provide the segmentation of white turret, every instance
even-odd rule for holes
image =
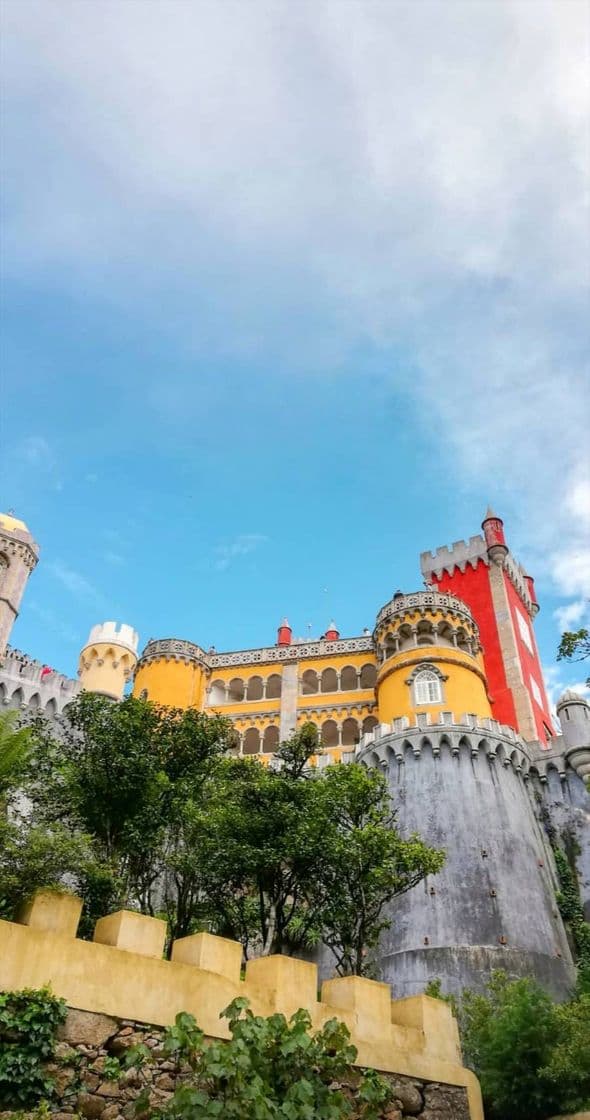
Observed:
[[[96,625],[92,628],[87,642],[80,655],[78,674],[83,689],[104,695],[117,700],[122,699],[126,683],[132,679],[137,660],[138,634],[130,625],[109,621]]]

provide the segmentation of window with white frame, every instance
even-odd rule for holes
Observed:
[[[414,700],[416,705],[427,704],[441,703],[443,698],[440,678],[433,670],[422,670],[415,676],[413,684],[414,692]]]
[[[538,684],[536,680],[531,675],[530,681],[532,693],[539,707],[543,708],[543,701],[541,692]]]
[[[530,627],[528,622],[520,610],[516,607],[516,614],[519,631],[522,640],[527,647],[530,653],[534,653]]]

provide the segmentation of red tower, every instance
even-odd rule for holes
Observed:
[[[532,622],[539,609],[534,591],[534,582],[512,555],[506,543],[502,521],[489,508],[482,524],[483,534],[421,555],[421,569],[426,582],[455,595],[468,605],[479,627],[489,692],[494,718],[514,728],[527,740],[538,739],[545,746],[554,734]]]

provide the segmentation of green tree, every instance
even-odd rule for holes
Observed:
[[[0,712],[0,808],[9,790],[13,790],[23,775],[31,747],[31,733],[29,729],[17,726],[18,714],[14,711]]]
[[[229,721],[195,712],[160,708],[130,696],[118,704],[93,694],[83,693],[67,708],[58,736],[43,718],[36,721],[32,728],[34,746],[26,788],[35,825],[52,833],[58,825],[73,838],[87,836],[94,858],[80,865],[74,883],[86,901],[82,930],[88,933],[97,917],[118,906],[127,906],[152,915],[163,906],[170,921],[172,938],[190,932],[197,917],[197,893],[185,889],[184,876],[193,876],[193,861],[174,866],[175,884],[171,884],[170,869],[184,830],[184,818],[192,814],[218,762],[230,744],[231,728]]]
[[[576,631],[563,632],[557,655],[557,660],[565,660],[571,662],[578,662],[590,658],[590,631],[586,628],[581,628]],[[590,686],[590,677],[587,682]]]
[[[399,834],[383,776],[350,764],[317,769],[310,766],[311,757],[320,753],[316,728],[308,723],[282,746],[269,769],[250,759],[229,760],[224,766],[200,823],[203,834],[199,843],[203,867],[202,886],[215,930],[241,940],[247,954],[253,946],[258,953],[289,952],[323,941],[333,949],[339,972],[363,974],[369,970],[368,954],[385,923],[382,915],[385,904],[443,866],[444,854],[428,847],[416,835],[404,840]]]
[[[229,1022],[231,1038],[228,1042],[207,1042],[190,1014],[181,1013],[165,1037],[164,1048],[170,1058],[191,1072],[163,1108],[150,1115],[185,1120],[188,1116],[195,1120],[247,1120],[345,1120],[354,1116],[357,1120],[377,1120],[393,1095],[386,1081],[372,1071],[358,1072],[350,1069],[357,1055],[346,1026],[333,1018],[320,1031],[312,1033],[308,1011],[299,1010],[287,1021],[281,1013],[265,1018],[252,1015],[246,999],[238,998],[222,1014]],[[354,1092],[346,1090],[346,1082],[355,1087]]]
[[[352,765],[339,765],[327,768],[316,788],[316,797],[323,817],[321,857],[318,872],[323,891],[323,902],[321,912],[322,939],[334,953],[339,973],[361,975],[371,971],[370,951],[376,946],[381,932],[388,923],[382,914],[386,905],[418,884],[428,875],[437,873],[444,864],[445,852],[430,847],[415,833],[404,839],[399,832],[385,779],[379,772]]]

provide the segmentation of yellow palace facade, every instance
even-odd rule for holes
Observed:
[[[149,641],[138,661],[134,679],[133,694],[163,705],[219,713],[232,719],[241,753],[248,755],[269,755],[304,722],[314,722],[327,755],[334,761],[351,750],[380,724],[406,726],[421,722],[451,721],[454,713],[490,717],[491,711],[477,626],[466,605],[454,596],[430,590],[407,595],[397,594],[379,612],[374,630],[357,637],[342,638],[333,624],[317,641],[295,640],[288,622],[281,624],[274,646],[220,653],[177,638]]]

